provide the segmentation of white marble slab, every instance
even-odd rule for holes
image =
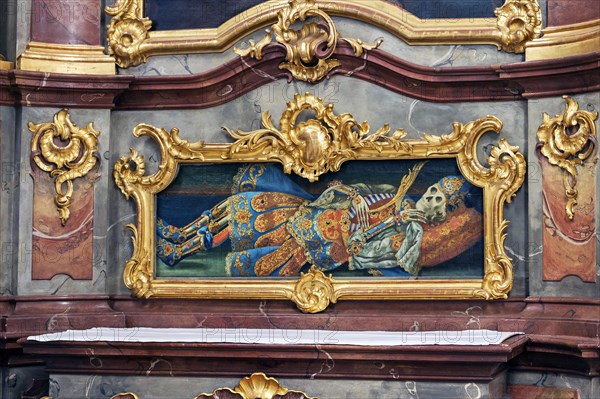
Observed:
[[[89,341],[124,342],[229,343],[247,344],[308,345],[343,345],[376,346],[431,345],[471,345],[476,346],[497,345],[511,336],[523,334],[522,332],[503,332],[488,330],[434,331],[419,332],[415,331],[400,332],[378,331],[350,331],[316,330],[274,329],[217,328],[185,329],[153,328],[93,328],[85,330],[71,330],[28,337],[28,340],[41,342],[62,341],[84,342]]]

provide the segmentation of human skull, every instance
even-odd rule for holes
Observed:
[[[446,218],[446,206],[447,204],[446,197],[438,183],[436,183],[429,187],[420,199],[415,204],[416,209],[422,211],[428,223],[435,223],[444,221]]]

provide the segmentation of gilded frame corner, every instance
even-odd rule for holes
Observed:
[[[402,128],[391,133],[388,124],[370,135],[368,123],[357,123],[350,114],[335,114],[332,104],[324,104],[320,98],[307,93],[296,95],[282,115],[279,128],[275,127],[267,110],[263,115],[263,129],[250,132],[226,129],[236,141],[232,143],[206,143],[202,141],[192,143],[180,138],[178,128],[169,131],[146,124],[138,124],[133,131],[135,137],[147,136],[155,141],[160,150],[160,161],[157,172],[146,176],[144,157],[134,149],[114,165],[115,182],[127,199],[134,199],[137,209],[137,223],[128,225],[133,234],[133,253],[124,270],[124,283],[136,297],[176,297],[230,299],[292,299],[304,313],[320,312],[339,299],[465,299],[470,298],[491,299],[506,298],[512,286],[513,279],[512,262],[504,250],[505,230],[509,223],[503,216],[504,204],[509,203],[524,182],[526,171],[525,157],[503,138],[491,150],[485,167],[477,158],[477,142],[484,133],[491,131],[499,134],[503,123],[493,115],[464,124],[454,122],[451,133],[439,136],[426,134],[421,139],[407,139]],[[179,165],[194,163],[261,162],[277,162],[282,164],[285,172],[298,174],[313,181],[326,172],[337,171],[347,160],[424,159],[430,158],[455,158],[459,168],[466,180],[483,189],[483,203],[484,275],[483,279],[451,280],[343,279],[333,278],[313,268],[298,279],[267,279],[258,277],[240,280],[230,278],[197,280],[155,279],[155,197],[176,178]],[[300,111],[313,110],[317,117],[309,122],[333,133],[320,140],[303,141],[298,133],[307,123],[295,124]],[[325,163],[307,157],[305,151],[324,155]],[[307,150],[306,145],[317,146]]]
[[[293,9],[310,10],[309,15],[313,13],[357,19],[388,31],[411,45],[464,44],[488,44],[497,46],[500,51],[523,53],[528,42],[541,37],[542,15],[537,0],[505,0],[504,4],[495,10],[496,18],[422,20],[408,12],[382,0],[275,0],[266,1],[229,20],[216,28],[163,31],[151,31],[152,21],[144,15],[144,0],[116,0],[115,5],[105,7],[105,13],[112,17],[107,29],[107,41],[110,55],[114,56],[118,66],[125,68],[142,64],[151,56],[173,54],[222,52],[229,48],[239,39],[272,23],[283,14],[290,16]],[[352,46],[363,43],[356,39],[349,39]],[[250,49],[255,46],[251,42]]]

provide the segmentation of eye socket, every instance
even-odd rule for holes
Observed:
[[[442,198],[440,197],[436,197],[435,200],[438,204],[442,202]]]
[[[437,191],[438,191],[436,187],[431,187],[430,189],[433,194],[437,193]]]

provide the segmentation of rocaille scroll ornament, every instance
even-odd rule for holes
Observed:
[[[599,113],[580,110],[578,102],[567,96],[562,96],[566,100],[565,111],[561,114],[557,114],[551,119],[547,113],[543,113],[543,120],[538,129],[537,135],[538,139],[537,149],[551,164],[563,169],[563,182],[567,199],[566,208],[567,216],[571,221],[574,217],[574,207],[577,203],[578,192],[576,188],[577,180],[577,165],[581,165],[597,151],[597,137],[595,123]]]
[[[526,42],[539,38],[541,34],[542,22],[542,15],[540,6],[536,0],[506,0],[504,4],[495,10],[500,37],[501,47],[503,51],[518,53],[524,53]]]
[[[276,41],[286,48],[286,62],[280,63],[279,68],[288,70],[295,79],[310,82],[317,82],[324,78],[330,72],[341,64],[339,60],[331,58],[336,48],[339,38],[339,34],[331,18],[315,4],[315,0],[290,0],[288,6],[278,12],[278,21],[271,28],[266,30],[265,37],[256,44],[250,39],[248,48],[244,49],[234,48],[234,52],[241,56],[248,56],[258,60],[262,59],[264,47],[272,42],[272,31]],[[366,44],[358,39],[341,39],[348,41],[352,46],[357,57],[362,55],[365,51],[379,47],[382,42],[382,39],[373,44]],[[295,30],[290,27],[297,21],[303,21],[310,17],[316,17],[321,19],[326,23],[308,22],[303,25],[300,30]]]
[[[313,267],[306,273],[302,274],[295,287],[294,292],[291,298],[296,304],[299,309],[305,313],[317,313],[326,309],[330,303],[335,303],[337,300],[334,289],[333,283],[334,281],[331,276],[327,276],[322,272]]]
[[[319,176],[325,173],[339,170],[344,161],[357,158],[356,150],[369,148],[380,152],[387,145],[397,150],[410,151],[411,145],[401,140],[406,136],[405,130],[399,129],[389,135],[391,129],[387,124],[372,134],[369,134],[370,128],[367,122],[359,123],[348,113],[338,115],[334,113],[332,104],[324,104],[321,99],[307,93],[303,95],[296,94],[293,101],[288,102],[287,107],[280,119],[280,129],[275,128],[268,110],[263,113],[262,118],[263,128],[252,132],[234,131],[224,126],[224,128],[236,141],[223,156],[224,159],[234,159],[238,153],[260,153],[265,155],[268,160],[276,160],[282,163],[286,174],[294,172],[312,182],[318,180]],[[312,110],[315,114],[315,118],[301,123],[296,123],[299,115],[306,110]]]
[[[55,201],[62,225],[66,224],[70,215],[71,198],[73,194],[73,180],[86,175],[95,166],[99,159],[98,150],[98,138],[99,132],[95,130],[91,121],[86,128],[79,128],[71,121],[67,109],[63,109],[54,115],[53,122],[47,122],[36,124],[30,121],[28,126],[33,135],[31,145],[32,157],[35,165],[55,178],[55,186],[56,194]]]
[[[108,45],[109,54],[114,56],[118,66],[125,68],[146,62],[147,56],[142,47],[152,25],[152,21],[144,15],[143,1],[139,0],[118,0],[113,7],[105,6],[105,12],[112,17],[109,25],[107,29]]]

